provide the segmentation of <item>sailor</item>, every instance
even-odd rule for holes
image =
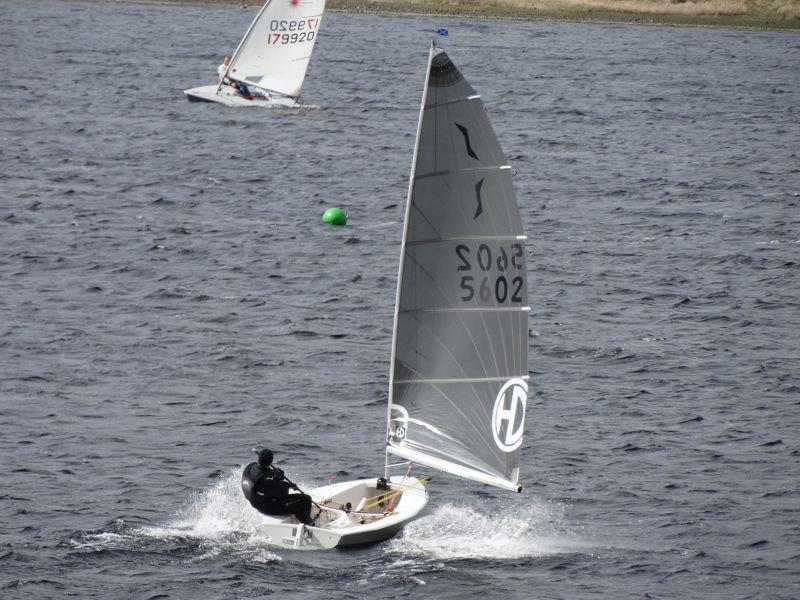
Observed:
[[[287,479],[282,470],[272,465],[273,453],[270,449],[254,449],[258,454],[258,462],[251,463],[245,467],[242,478],[242,489],[245,496],[252,506],[262,513],[269,515],[281,515],[292,514],[301,522],[307,525],[312,525],[313,521],[310,516],[312,503],[310,496],[301,492],[297,485]],[[298,493],[289,493],[293,489]]]
[[[226,55],[223,60],[222,64],[218,65],[218,74],[220,83],[229,85],[234,89],[238,91],[240,95],[246,99],[251,100],[255,97],[262,97],[266,94],[253,92],[248,85],[241,81],[235,80],[225,76],[227,72],[230,62],[230,57]]]
[[[230,61],[230,57],[226,55],[223,60],[223,63],[218,66],[218,74],[220,82],[222,82],[224,78],[228,68]]]
[[[246,99],[251,100],[256,96],[245,83],[241,81],[231,81],[231,86],[238,90],[241,95]]]

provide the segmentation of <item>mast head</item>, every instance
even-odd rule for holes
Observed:
[[[436,36],[448,36],[449,32],[447,28],[441,27],[439,27],[435,29]],[[438,38],[434,37],[431,44],[432,49],[438,48],[437,47],[436,40]]]

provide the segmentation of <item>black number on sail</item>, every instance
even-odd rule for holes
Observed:
[[[500,249],[500,253],[497,259],[497,267],[499,271],[503,272],[507,269],[508,263],[508,257],[505,248],[501,246]]]
[[[463,244],[456,246],[455,251],[459,258],[462,262],[462,264],[458,266],[458,271],[471,270],[471,265],[466,255],[470,254],[469,253],[469,247]]]
[[[489,282],[489,277],[484,277],[481,283],[479,294],[480,298],[483,302],[488,302],[491,298],[491,288]]]
[[[475,278],[471,275],[461,275],[460,280],[461,300],[465,302],[474,301],[476,294],[482,302],[489,302],[493,297],[498,304],[523,302],[522,292],[524,287],[524,279],[521,275],[510,278],[504,275],[510,269],[520,270],[523,257],[523,245],[515,243],[511,245],[511,256],[505,246],[499,245],[495,254],[490,245],[482,243],[478,245],[475,251],[465,244],[459,244],[455,246],[455,252],[459,260],[457,271],[473,271],[473,264],[470,259],[474,254],[475,266],[478,270],[487,274],[476,289],[474,284]]]
[[[512,260],[511,259],[512,264],[515,269],[519,269],[523,268],[523,263],[521,262],[523,257],[523,248],[521,244],[513,244],[512,247],[513,251]]]
[[[511,302],[522,302],[521,292],[524,284],[524,280],[522,276],[518,276],[513,279],[512,283],[516,286],[512,294]]]
[[[481,244],[478,248],[477,258],[479,267],[483,271],[488,271],[491,266],[491,252],[489,248],[486,244]]]
[[[506,301],[508,289],[508,285],[505,277],[501,276],[496,280],[495,287],[495,296],[499,304]]]
[[[464,275],[466,276],[462,276],[460,285],[461,289],[467,292],[467,296],[462,296],[461,300],[466,302],[472,300],[475,294],[474,288],[472,287],[471,283],[473,280],[472,276]]]

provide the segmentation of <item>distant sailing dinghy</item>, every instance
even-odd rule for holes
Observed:
[[[525,241],[509,169],[480,99],[443,50],[431,46],[406,207],[394,321],[384,478],[337,483],[308,491],[314,501],[315,526],[300,525],[293,517],[264,517],[263,530],[274,544],[303,548],[330,548],[377,542],[390,538],[427,505],[426,479],[407,475],[412,462],[469,479],[521,492],[518,475],[527,395],[528,306],[527,301]],[[400,467],[405,467],[405,475],[389,475]]]
[[[248,29],[232,57],[225,75],[218,85],[211,85],[185,90],[186,97],[193,102],[213,102],[231,106],[255,106],[268,107],[277,106],[296,107],[307,68],[317,37],[326,0],[267,0]]]

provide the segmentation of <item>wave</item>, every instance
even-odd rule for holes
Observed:
[[[126,526],[123,520],[117,520],[105,529],[115,530],[86,533],[71,541],[71,546],[76,549],[100,552],[111,550],[151,551],[164,544],[196,549],[194,560],[203,560],[222,555],[229,555],[246,561],[263,563],[283,560],[280,556],[269,549],[268,538],[259,533],[260,515],[247,503],[240,490],[241,466],[228,472],[210,489],[196,494],[185,508],[180,509],[173,520],[163,525],[145,526]]]
[[[448,503],[435,508],[433,512],[407,525],[401,534],[383,546],[383,552],[392,557],[400,556],[404,560],[418,558],[437,561],[471,559],[508,560],[557,554],[587,553],[592,546],[570,530],[564,518],[565,506],[559,503],[533,500],[493,510],[483,502],[480,507]],[[222,555],[231,555],[250,562],[270,562],[283,560],[279,552],[286,552],[270,545],[267,537],[260,533],[261,516],[245,501],[240,489],[241,466],[227,472],[209,489],[196,494],[184,508],[180,509],[172,520],[162,525],[126,525],[122,519],[116,519],[102,530],[83,534],[70,542],[73,548],[97,552],[112,550],[152,551],[163,545],[194,549],[194,560],[203,560]],[[313,487],[319,483],[299,482],[301,488]]]
[[[516,560],[523,558],[535,558],[556,554],[585,553],[592,546],[570,531],[564,519],[565,508],[563,504],[534,501],[530,503],[491,510],[484,505],[480,508],[447,504],[437,508],[433,514],[421,518],[407,525],[402,536],[391,541],[388,549],[390,553],[432,560],[456,560],[471,559]]]

